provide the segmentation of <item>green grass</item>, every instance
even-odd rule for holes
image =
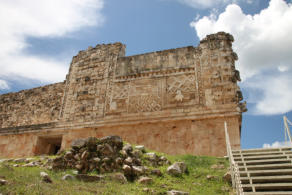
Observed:
[[[227,160],[220,158],[201,156],[202,157],[187,155],[176,155],[178,156],[165,155],[172,163],[176,161],[182,161],[186,163],[188,168],[188,174],[185,174],[180,177],[175,177],[171,176],[166,173],[167,165],[158,168],[162,171],[163,175],[164,176],[160,177],[149,175],[153,179],[153,183],[149,185],[144,185],[140,184],[136,181],[123,184],[107,179],[103,181],[99,182],[88,183],[75,180],[73,181],[64,181],[60,179],[66,174],[72,174],[72,170],[60,171],[52,171],[39,167],[12,167],[12,163],[0,164],[0,176],[4,176],[8,183],[9,184],[0,186],[0,193],[5,194],[26,194],[28,195],[41,194],[45,195],[56,194],[60,195],[65,194],[112,194],[138,195],[136,194],[166,194],[166,191],[173,190],[179,190],[188,192],[192,195],[211,195],[230,194],[221,190],[223,186],[232,190],[229,184],[223,181],[222,177],[226,171],[228,166]],[[41,171],[46,171],[54,182],[51,184],[42,182],[40,176]],[[220,170],[216,170],[209,168],[214,164],[225,164],[225,169]],[[215,179],[211,180],[206,179],[207,174],[217,176]],[[148,188],[155,193],[143,192],[144,188]]]

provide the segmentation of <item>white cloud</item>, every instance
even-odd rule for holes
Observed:
[[[285,72],[289,70],[289,67],[285,66],[279,66],[278,69],[280,72]]]
[[[0,51],[0,77],[13,78],[21,77],[30,79],[34,79],[45,82],[54,82],[64,80],[67,71],[67,66],[64,62],[55,60],[53,58],[47,58],[30,55],[25,54],[24,50],[29,46],[27,40],[28,37],[35,37],[46,38],[59,37],[64,36],[71,32],[77,31],[83,27],[97,25],[101,25],[103,21],[103,18],[99,11],[103,8],[103,0],[52,0],[48,1],[42,0],[13,0],[2,0],[0,3],[0,40],[1,44]]]
[[[243,87],[252,91],[249,93],[254,93],[254,99],[256,104],[253,114],[264,114],[268,115],[277,114],[283,114],[292,110],[292,92],[291,88],[292,84],[292,79],[291,77],[292,73],[289,72],[289,74],[284,73],[280,74],[265,75],[265,74],[258,75],[254,78],[244,82]],[[262,91],[262,93],[257,94],[256,91]]]
[[[186,4],[194,8],[203,9],[217,7],[219,5],[226,4],[232,2],[232,0],[177,0],[180,1],[182,3]]]
[[[254,89],[257,93],[261,92],[264,96],[257,101],[254,113],[261,114],[278,114],[292,110],[291,101],[291,91],[288,87],[292,85],[291,80],[287,75],[291,75],[292,59],[291,50],[292,52],[292,24],[291,20],[292,16],[292,5],[282,0],[271,0],[268,7],[260,11],[260,13],[253,15],[244,14],[239,6],[234,4],[228,5],[223,13],[216,17],[212,14],[209,16],[205,16],[198,20],[194,21],[190,24],[196,30],[198,37],[202,39],[208,34],[214,33],[220,31],[230,32],[235,37],[234,48],[240,59],[235,66],[240,70],[244,86],[248,86],[250,89]],[[256,84],[252,81],[265,71],[275,72],[276,69],[279,75],[271,74],[265,75],[262,81]],[[287,74],[280,74],[284,72]]]
[[[266,144],[268,143],[263,144],[263,148],[272,148],[287,147],[292,147],[292,145],[289,141],[285,142],[282,142],[276,141],[275,142],[271,144]]]
[[[1,80],[0,78],[0,90],[3,89],[1,90],[5,89],[9,89],[10,88],[8,84],[5,80]]]

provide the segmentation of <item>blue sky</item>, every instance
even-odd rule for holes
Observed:
[[[234,48],[240,58],[235,65],[241,72],[242,81],[240,85],[249,111],[243,114],[242,137],[242,148],[262,147],[264,143],[270,144],[284,140],[283,113],[292,121],[292,77],[292,19],[292,8],[291,1],[277,0],[155,0],[52,0],[48,1],[26,0],[2,0],[0,4],[0,40],[1,44],[0,53],[0,94],[57,82],[64,80],[72,57],[80,50],[103,43],[121,42],[127,45],[126,55],[130,55],[191,45],[196,46],[205,35],[219,31],[225,31],[233,34],[235,39]]]

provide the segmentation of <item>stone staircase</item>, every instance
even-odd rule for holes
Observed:
[[[242,189],[240,194],[247,195],[258,195],[262,194],[269,195],[273,194],[276,195],[280,194],[283,195],[292,195],[292,148],[288,148],[283,148],[256,149],[242,150],[232,150],[232,154],[233,158],[238,170],[237,177],[240,181]]]

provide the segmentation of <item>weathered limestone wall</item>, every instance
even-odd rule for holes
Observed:
[[[64,88],[64,83],[57,83],[55,84],[49,85],[37,88],[26,90],[21,91],[16,93],[12,93],[0,95],[0,128],[28,125],[36,124],[53,122],[58,120],[60,111],[63,94]]]
[[[185,120],[162,122],[146,123],[131,125],[124,125],[108,127],[104,127],[89,129],[72,130],[63,136],[63,147],[68,148],[73,140],[79,137],[87,137],[91,136],[98,137],[102,137],[110,135],[119,135],[125,140],[131,143],[144,145],[150,149],[163,152],[170,154],[186,154],[201,155],[222,156],[226,155],[225,137],[224,128],[224,121],[227,121],[228,125],[233,148],[240,148],[239,122],[237,117],[229,117],[227,118],[216,118],[200,120]]]
[[[89,121],[93,121],[104,116],[105,103],[104,105],[109,79],[109,78],[113,73],[113,68],[119,56],[124,56],[125,52],[125,46],[120,43],[115,43],[117,44],[99,45],[94,48],[89,48],[88,50],[79,52],[78,56],[74,56],[70,68],[69,73],[67,76],[66,87],[65,91],[63,108],[61,112],[62,119],[65,121],[75,121],[80,122]]]
[[[238,72],[235,69],[234,62],[238,57],[232,50],[232,45],[233,37],[225,33],[218,33],[203,39],[198,47],[188,47],[155,52],[133,56],[125,57],[125,46],[119,43],[106,45],[101,45],[81,52],[73,58],[66,84],[65,101],[64,108],[62,109],[63,121],[92,122],[90,121],[112,119],[127,120],[131,119],[136,120],[149,119],[149,117],[175,117],[179,115],[192,115],[208,111],[211,112],[236,112],[241,113],[242,109],[241,101],[242,97],[241,93],[237,85],[237,81],[240,80]]]
[[[101,45],[82,51],[76,56],[74,56],[65,82],[12,94],[0,95],[0,156],[17,156],[37,154],[50,149],[50,145],[44,146],[48,142],[62,140],[62,148],[67,148],[72,140],[81,137],[95,136],[100,137],[108,135],[119,135],[131,143],[143,144],[149,148],[173,154],[186,154],[222,156],[226,154],[224,128],[224,121],[227,121],[231,142],[233,148],[240,148],[241,113],[247,110],[242,102],[242,95],[237,84],[240,79],[239,74],[234,65],[237,56],[232,49],[233,36],[222,32],[207,36],[196,48],[192,46],[131,56],[125,56],[125,45],[120,43]],[[7,145],[13,141],[19,139],[21,144],[31,140],[24,148],[25,151],[16,151],[21,147],[18,143]],[[48,136],[58,136],[55,138],[48,138]],[[39,137],[43,137],[43,143]]]
[[[118,135],[128,142],[135,144],[144,144],[147,148],[171,154],[184,154],[203,155],[222,156],[226,155],[224,127],[224,121],[227,121],[233,148],[239,148],[240,144],[239,125],[238,117],[221,118],[215,118],[199,120],[184,120],[164,122],[147,123],[131,125],[124,125],[103,127],[76,129],[71,129],[54,131],[30,133],[14,135],[0,136],[0,156],[10,157],[31,156],[39,153],[46,145],[38,146],[38,141],[43,137],[52,137],[62,135],[62,149],[69,148],[72,141],[77,138],[85,138],[90,136],[99,137],[103,137],[109,135]],[[10,144],[12,143],[20,143],[18,144]]]

